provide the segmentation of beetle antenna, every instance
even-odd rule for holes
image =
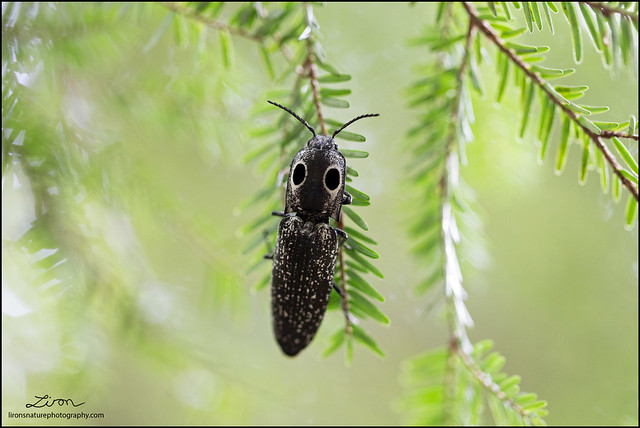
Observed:
[[[293,116],[297,119],[309,129],[312,133],[314,137],[316,136],[316,132],[315,131],[305,120],[298,116],[298,115],[288,108],[272,101],[268,100],[268,104],[269,103],[278,107],[284,110]]]
[[[345,128],[354,122],[360,119],[370,117],[375,117],[380,115],[378,114],[365,114],[357,117],[349,121],[336,130],[332,135],[332,139],[333,138],[340,132]]]

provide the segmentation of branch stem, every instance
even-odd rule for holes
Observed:
[[[464,292],[462,288],[461,279],[451,277],[457,269],[451,267],[457,264],[454,240],[450,229],[455,221],[451,212],[450,207],[452,197],[450,185],[452,180],[449,174],[458,172],[449,170],[458,162],[454,148],[458,132],[457,127],[460,121],[460,105],[464,83],[464,76],[468,66],[470,53],[475,33],[474,27],[470,23],[468,27],[464,51],[456,74],[457,88],[450,107],[450,118],[445,147],[444,166],[439,180],[440,202],[441,243],[444,259],[445,283],[445,297],[447,306],[446,315],[449,334],[449,344],[446,373],[444,380],[445,399],[443,401],[443,422],[448,423],[455,423],[455,410],[453,404],[456,388],[456,351],[461,347],[467,347],[469,343],[462,317],[467,315],[458,314],[460,306],[465,307],[462,301]]]
[[[470,24],[476,27],[494,44],[519,68],[525,73],[527,77],[539,87],[553,103],[557,105],[573,122],[579,126],[601,152],[621,182],[625,186],[637,201],[638,199],[638,188],[628,179],[621,172],[622,168],[602,140],[602,135],[594,132],[579,121],[580,116],[554,95],[548,87],[545,80],[537,73],[532,71],[527,63],[520,58],[512,49],[507,48],[505,42],[499,36],[492,27],[479,17],[478,13],[470,2],[464,2],[462,3],[470,18]]]
[[[458,122],[460,122],[460,105],[464,83],[464,77],[469,61],[469,57],[475,32],[474,26],[469,22],[464,51],[457,73],[457,84],[456,93],[451,106],[451,117],[445,149],[445,165],[440,179],[441,203],[442,243],[444,248],[445,266],[458,261],[448,259],[456,257],[454,248],[455,244],[450,229],[451,223],[455,221],[450,210],[451,199],[450,178],[450,168],[459,161],[453,150],[456,139]],[[462,298],[460,293],[450,291],[446,293],[448,304],[448,315],[450,338],[450,344],[454,343],[458,346],[468,342],[464,328],[460,321],[460,317],[455,315],[459,309],[455,299]],[[445,276],[453,275],[452,270],[445,267]],[[448,277],[444,284],[450,284]],[[459,282],[454,279],[451,283]]]
[[[315,54],[313,52],[311,40],[307,39],[307,45],[308,53],[304,65],[308,78],[309,78],[312,91],[312,95],[317,117],[322,135],[328,135],[327,126],[325,121],[321,104],[319,90],[320,92],[319,84],[317,78],[317,67],[314,61]]]
[[[318,73],[315,61],[316,57],[313,44],[313,29],[315,24],[313,10],[311,5],[307,3],[304,3],[307,28],[310,32],[306,40],[307,55],[304,64],[304,68],[309,79],[312,90],[312,95],[317,117],[322,135],[327,135],[327,126],[324,117],[322,107],[320,100],[320,90],[318,80]]]
[[[613,137],[631,139],[637,141],[639,139],[637,134],[630,134],[619,131],[602,131],[600,135],[601,137],[606,138],[611,138]]]
[[[262,37],[256,36],[241,28],[231,26],[211,18],[202,15],[187,7],[180,3],[170,2],[158,2],[162,5],[176,13],[199,22],[209,27],[217,30],[228,31],[229,33],[262,43],[264,40]]]
[[[614,14],[618,14],[623,17],[627,17],[637,23],[638,21],[638,15],[631,12],[625,9],[617,8],[602,3],[596,2],[583,2],[588,5],[595,11],[600,11],[604,16],[608,18],[610,16]]]
[[[483,386],[485,388],[498,399],[510,407],[524,418],[528,418],[530,416],[530,412],[524,409],[506,395],[499,386],[494,382],[489,374],[484,372],[477,364],[471,356],[458,347],[454,351],[468,370]]]
[[[320,86],[318,80],[318,71],[315,62],[316,57],[314,49],[313,40],[314,16],[311,4],[305,3],[306,21],[307,26],[311,31],[306,40],[306,44],[307,54],[303,65],[305,77],[309,79],[312,92],[312,96],[318,122],[322,136],[328,134],[327,126],[321,103],[320,90]],[[349,303],[344,258],[345,260],[343,243],[339,245],[338,256],[340,288],[342,292],[341,306],[345,319],[345,336],[350,337],[352,333],[352,327],[349,312]],[[343,215],[340,211],[340,218],[336,225],[340,230],[344,230]]]
[[[240,36],[259,43],[264,44],[266,41],[264,37],[253,34],[241,28],[228,25],[224,23],[200,14],[190,8],[185,6],[181,3],[171,2],[158,2],[162,5],[174,12],[201,23],[211,28],[221,31],[226,31],[234,35]],[[271,36],[278,46],[286,60],[290,62],[293,60],[293,56],[287,47],[281,43],[281,39],[276,33]]]

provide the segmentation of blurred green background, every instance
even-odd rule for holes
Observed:
[[[255,121],[250,112],[266,103],[264,92],[277,86],[268,79],[254,42],[235,37],[233,66],[222,68],[218,34],[210,29],[204,46],[186,42],[174,29],[158,32],[164,25],[174,25],[161,5],[26,4],[16,14],[13,5],[3,4],[3,166],[11,143],[23,151],[21,161],[10,158],[2,180],[2,424],[38,423],[7,418],[7,411],[21,411],[34,395],[46,394],[88,402],[80,410],[103,412],[106,419],[81,422],[109,425],[138,424],[396,424],[406,422],[397,405],[403,391],[398,378],[403,360],[447,343],[447,329],[440,306],[427,312],[428,297],[414,295],[422,264],[411,257],[405,223],[411,204],[405,197],[407,155],[404,139],[418,114],[406,107],[406,88],[417,76],[413,69],[430,58],[426,51],[408,47],[407,41],[434,21],[435,4],[369,3],[332,3],[314,8],[330,63],[352,75],[350,109],[331,112],[343,121],[362,113],[377,112],[382,117],[358,124],[354,131],[366,135],[370,158],[352,161],[360,174],[356,185],[372,197],[372,206],[359,211],[369,224],[385,279],[371,282],[387,299],[380,307],[392,321],[388,327],[367,323],[366,328],[388,355],[384,360],[357,346],[352,367],[344,367],[343,350],[324,360],[321,355],[329,335],[343,322],[341,313],[328,313],[313,344],[295,359],[283,357],[272,336],[268,290],[250,292],[261,272],[247,274],[246,237],[237,232],[260,212],[260,207],[237,209],[265,181],[258,167],[242,163],[242,156],[256,144],[249,131]],[[591,172],[585,186],[577,184],[580,152],[573,146],[563,175],[552,173],[557,141],[552,144],[547,162],[539,164],[533,138],[515,139],[520,119],[515,88],[511,87],[502,106],[494,102],[497,81],[493,64],[482,64],[486,97],[474,96],[476,141],[468,146],[468,164],[461,173],[473,189],[484,224],[485,265],[480,271],[462,259],[467,304],[476,326],[468,332],[473,342],[489,338],[507,359],[506,373],[522,375],[522,388],[549,401],[548,424],[638,424],[638,231],[624,229],[624,203],[602,194],[597,173]],[[606,71],[584,32],[585,59],[563,84],[590,84],[584,103],[611,107],[600,119],[621,122],[638,113],[637,71]],[[556,35],[545,31],[527,35],[523,43],[551,45],[545,67],[573,67],[570,33],[564,17],[555,14]],[[33,225],[37,209],[47,206],[46,219]],[[17,100],[8,120],[5,101],[10,94]],[[343,143],[341,148],[363,148],[356,143]],[[49,425],[75,422],[50,420]]]

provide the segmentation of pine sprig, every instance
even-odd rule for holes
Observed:
[[[214,12],[207,15],[202,7],[191,7],[185,3],[167,2],[158,2],[162,5],[176,13],[206,25],[211,28],[236,35],[262,43],[264,41],[264,37],[256,34],[254,34],[240,26],[235,26],[216,20],[215,17],[220,11],[223,5],[221,2],[220,7],[216,8]]]
[[[613,137],[631,139],[637,142],[639,138],[638,134],[631,134],[620,131],[615,131],[603,130],[600,135],[601,137],[606,138],[615,138]]]
[[[301,29],[294,23],[290,23],[291,17],[296,9],[294,4],[285,2],[282,6],[272,5],[263,5],[259,3],[248,3],[236,8],[226,21],[218,18],[226,3],[193,3],[159,2],[178,17],[182,17],[219,32],[222,60],[228,68],[231,62],[233,48],[232,35],[254,41],[258,47],[259,53],[264,62],[268,73],[272,78],[276,78],[276,71],[270,55],[278,49],[288,64],[296,61],[293,53],[289,48],[288,43]],[[203,52],[206,33],[201,32],[198,42],[198,52]],[[179,24],[176,33],[188,43],[188,35],[184,35],[185,31],[180,31]],[[161,26],[154,37],[158,39],[167,28]],[[225,6],[228,10],[234,6]]]
[[[454,193],[459,184],[458,171],[458,150],[466,143],[470,142],[473,138],[469,131],[458,130],[458,123],[463,124],[468,123],[468,116],[472,115],[472,110],[465,106],[464,100],[466,83],[464,77],[467,68],[471,69],[473,63],[471,50],[475,32],[474,26],[469,25],[467,30],[463,54],[456,76],[456,91],[451,106],[449,126],[445,149],[445,167],[440,179],[442,211],[441,218],[442,229],[441,229],[444,252],[445,292],[449,308],[447,313],[449,321],[450,335],[453,342],[468,350],[470,345],[466,332],[466,327],[471,327],[473,323],[464,303],[466,293],[462,285],[462,278],[455,248],[460,239],[455,217],[452,208]]]
[[[421,260],[431,261],[422,290],[430,289],[436,284],[443,284],[450,330],[455,342],[468,349],[470,345],[465,329],[473,324],[464,303],[466,293],[463,288],[456,248],[461,241],[456,219],[473,215],[466,200],[469,192],[459,175],[460,164],[466,158],[464,146],[472,141],[471,125],[474,119],[467,84],[473,78],[470,71],[476,60],[472,50],[475,33],[473,26],[467,26],[460,39],[460,29],[447,8],[443,13],[444,31],[431,33],[419,39],[439,55],[439,59],[427,73],[428,77],[422,78],[411,87],[412,96],[418,95],[410,104],[427,110],[419,125],[409,132],[410,140],[417,140],[410,148],[413,154],[411,181],[418,197],[420,209],[410,229],[411,236],[417,236],[414,252]],[[453,40],[464,40],[464,44],[459,50],[455,42],[447,43]],[[477,223],[477,219],[462,223]]]
[[[465,158],[464,146],[472,140],[473,109],[470,102],[468,86],[470,82],[476,90],[482,89],[473,72],[476,59],[473,53],[475,30],[470,24],[462,33],[449,8],[445,8],[441,18],[442,30],[429,33],[417,40],[417,44],[425,44],[438,54],[438,61],[411,88],[412,99],[410,105],[426,109],[426,113],[421,119],[420,124],[410,131],[413,156],[411,183],[419,199],[416,219],[411,227],[412,236],[417,236],[414,252],[423,264],[431,263],[425,269],[428,273],[422,289],[433,289],[436,284],[442,286],[450,338],[450,347],[446,354],[438,353],[442,358],[440,363],[432,362],[437,365],[440,381],[420,390],[419,397],[413,397],[420,417],[412,422],[422,424],[446,424],[477,423],[478,407],[465,399],[461,400],[459,394],[467,388],[469,375],[454,357],[454,349],[462,348],[471,353],[473,348],[465,332],[473,323],[464,302],[466,298],[456,248],[461,241],[457,218],[472,215],[468,208],[464,183],[459,176],[460,162]]]
[[[483,20],[472,4],[463,1],[464,7],[470,18],[470,22],[490,40],[510,62],[514,64],[526,77],[525,81],[528,81],[528,95],[525,100],[525,108],[521,130],[521,137],[524,132],[529,115],[527,111],[531,105],[534,93],[534,87],[537,86],[540,92],[572,121],[581,134],[585,134],[600,152],[624,187],[628,190],[637,203],[638,199],[638,188],[625,174],[622,167],[603,141],[602,130],[585,116],[594,113],[587,108],[577,105],[566,98],[542,77],[545,71],[549,74],[553,69],[537,68],[527,63],[522,55],[527,54],[522,49],[518,50],[517,46],[504,41],[487,21]],[[545,135],[549,135],[553,122],[546,126],[548,130]],[[564,75],[564,71],[560,70],[559,74]],[[536,48],[535,53],[540,51]]]
[[[482,95],[484,91],[477,65],[484,57],[481,42],[474,35],[479,32],[498,48],[496,65],[501,77],[497,97],[499,101],[504,97],[511,76],[520,90],[522,112],[521,137],[530,129],[535,103],[540,103],[537,139],[541,142],[540,159],[544,159],[554,127],[562,128],[555,167],[558,173],[564,169],[570,142],[577,139],[584,148],[580,178],[583,183],[588,168],[599,168],[603,192],[613,187],[614,198],[618,198],[622,187],[630,192],[627,210],[627,224],[634,222],[637,208],[637,163],[619,137],[635,140],[637,136],[635,115],[625,124],[593,121],[587,117],[607,111],[606,107],[580,105],[575,103],[589,88],[585,86],[552,85],[549,81],[572,74],[576,70],[550,68],[538,64],[550,48],[519,44],[514,39],[527,30],[512,28],[508,23],[512,18],[507,3],[500,9],[493,3],[477,11],[471,3],[462,3],[468,19],[465,32],[451,4],[442,4],[437,15],[438,29],[411,42],[417,45],[427,44],[438,56],[437,64],[411,87],[410,107],[427,109],[419,124],[409,132],[410,139],[423,138],[410,147],[413,155],[411,180],[421,193],[429,195],[410,231],[418,236],[413,251],[422,259],[432,260],[433,266],[426,268],[427,278],[419,288],[425,290],[440,284],[444,289],[450,341],[445,353],[440,353],[439,383],[420,390],[421,400],[415,401],[425,419],[416,419],[417,423],[476,424],[481,411],[478,388],[484,390],[495,422],[499,424],[542,424],[546,403],[529,394],[519,395],[519,378],[498,373],[503,358],[494,353],[485,359],[478,357],[467,336],[465,329],[473,324],[464,303],[466,297],[456,251],[461,239],[456,217],[466,213],[465,188],[458,176],[459,161],[464,163],[464,145],[472,140],[473,107],[468,94],[471,87]],[[560,11],[553,3],[521,3],[529,31],[542,28],[543,15],[551,26],[551,14]],[[574,6],[563,4],[568,17],[575,21]],[[603,140],[610,138],[619,157],[615,157]],[[581,58],[581,44],[575,43],[576,60]],[[609,180],[609,169],[613,170],[615,180]],[[579,33],[574,32],[574,41],[579,41]],[[621,53],[633,51],[626,46]]]
[[[504,357],[495,352],[485,357],[483,356],[491,349],[492,345],[491,341],[479,342],[475,347],[472,355],[468,354],[457,348],[455,350],[456,355],[473,376],[494,398],[502,403],[502,407],[490,406],[494,420],[499,425],[507,424],[524,425],[544,425],[543,417],[547,415],[546,402],[536,399],[536,394],[520,393],[519,383],[521,378],[517,375],[509,377],[500,371],[504,363]]]
[[[470,353],[464,352],[454,344],[447,347],[442,347],[410,359],[403,364],[400,380],[405,388],[405,393],[397,406],[408,418],[408,423],[418,425],[485,425],[483,400],[488,403],[493,422],[497,425],[546,425],[543,419],[547,414],[546,401],[538,399],[536,394],[520,392],[520,376],[509,376],[501,371],[506,359],[496,352],[490,352],[493,345],[491,341],[481,341],[474,345]]]
[[[123,65],[112,60],[130,41],[120,45],[96,44],[100,49],[87,49],[86,40],[120,32],[122,25],[114,33],[110,15],[96,5],[34,4],[12,3],[3,5],[3,53],[13,49],[14,54],[3,59],[3,183],[19,179],[33,198],[33,221],[20,237],[3,239],[3,253],[11,254],[24,277],[17,284],[26,292],[33,285],[33,313],[47,314],[46,330],[35,327],[32,333],[42,335],[52,347],[75,350],[65,354],[50,368],[86,377],[92,363],[90,345],[76,339],[88,333],[118,335],[122,345],[143,352],[161,341],[166,348],[162,355],[177,355],[186,351],[171,328],[159,320],[171,310],[154,308],[154,314],[165,312],[161,317],[150,318],[138,299],[151,290],[173,300],[172,288],[162,281],[164,272],[155,271],[140,237],[151,231],[172,243],[181,243],[180,253],[201,261],[203,306],[214,304],[227,309],[234,307],[241,280],[227,257],[215,246],[217,230],[199,215],[186,211],[171,191],[158,191],[159,175],[166,176],[148,156],[136,157],[145,141],[132,134],[117,133],[123,123],[114,123],[102,116],[98,122],[87,117],[82,122],[66,114],[59,107],[60,100],[80,87],[72,76],[83,76],[82,95],[84,108],[112,113],[107,100],[95,96],[95,64]],[[136,124],[154,135],[148,120],[152,115],[157,126],[161,108],[156,105],[138,116]],[[129,105],[122,110],[122,100],[133,100],[122,92],[117,115],[122,117],[137,108]],[[59,337],[47,335],[50,328],[67,333]],[[32,73],[37,62],[47,73]],[[179,128],[180,120],[174,120],[166,128]],[[20,76],[30,76],[31,84],[20,82]],[[78,59],[73,65],[69,61],[69,51]],[[142,334],[152,329],[161,334]],[[109,132],[101,126],[109,121]],[[130,88],[127,82],[117,89]],[[39,304],[46,301],[48,310]]]
[[[587,28],[589,36],[597,52],[601,54],[604,67],[616,69],[621,65],[630,66],[632,72],[635,73],[638,55],[637,48],[637,37],[638,15],[637,8],[634,3],[615,3],[611,4],[594,2],[560,2],[559,6],[552,2],[513,2],[514,6],[521,10],[529,32],[534,32],[536,28],[541,32],[545,25],[541,16],[544,12],[546,22],[552,33],[554,32],[552,14],[557,14],[561,11],[570,27],[575,62],[580,63],[583,57],[583,47],[582,28]],[[505,15],[501,15],[490,1],[487,8],[493,12],[492,16],[482,12],[480,18],[498,20],[505,22],[513,19],[507,2],[503,3]]]
[[[595,10],[597,10],[601,13],[606,17],[609,17],[616,14],[626,17],[637,23],[638,21],[638,17],[637,10],[634,11],[634,7],[637,9],[637,3],[633,2],[627,4],[623,3],[618,7],[614,7],[603,3],[597,2],[583,2],[585,3]]]
[[[483,89],[477,69],[477,62],[482,59],[482,50],[477,48],[474,22],[470,18],[463,33],[450,7],[442,10],[439,29],[416,40],[416,44],[425,44],[438,55],[438,61],[426,74],[411,87],[411,106],[425,108],[427,112],[421,119],[420,124],[410,131],[410,138],[419,141],[412,145],[413,156],[411,181],[420,195],[418,218],[411,227],[412,236],[417,235],[415,251],[420,260],[430,260],[433,265],[425,269],[428,273],[424,288],[442,287],[449,331],[449,345],[445,352],[437,351],[441,362],[430,361],[438,368],[438,381],[420,389],[417,397],[412,395],[412,406],[420,416],[411,422],[421,424],[479,424],[482,412],[482,389],[487,393],[487,401],[501,403],[497,408],[506,407],[505,415],[494,414],[494,421],[524,424],[540,423],[543,413],[531,415],[513,401],[513,378],[503,385],[492,381],[473,360],[474,349],[467,335],[467,328],[472,326],[473,322],[464,302],[466,297],[456,248],[463,242],[457,224],[475,224],[465,219],[473,215],[467,200],[468,190],[459,176],[460,164],[466,161],[464,146],[472,141],[473,107],[469,95],[470,87],[481,93]],[[509,62],[505,56],[497,67],[502,70]]]

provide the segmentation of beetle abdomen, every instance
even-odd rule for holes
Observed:
[[[328,303],[332,288],[334,273],[338,251],[338,238],[336,232],[326,223],[307,222],[296,216],[287,216],[279,224],[277,241],[273,258],[272,283],[272,306],[273,324],[276,338],[284,353],[290,356],[294,356],[311,342],[319,327]]]

